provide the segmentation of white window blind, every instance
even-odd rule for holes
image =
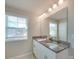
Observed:
[[[27,22],[27,18],[25,18],[14,16],[6,15],[6,36],[7,40],[9,38],[26,38],[27,39],[28,26]]]

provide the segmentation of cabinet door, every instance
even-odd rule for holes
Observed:
[[[33,39],[33,51],[34,55],[36,58],[37,59],[38,59],[38,50],[36,44],[36,43]]]
[[[41,45],[41,44],[34,40],[33,43],[33,49],[34,55],[35,55],[37,59],[44,59],[43,48]]]
[[[56,59],[56,54],[51,52],[50,51],[47,55],[47,59]]]
[[[38,59],[44,59],[44,57],[43,50],[40,49],[42,48],[38,49],[38,56],[39,54]]]
[[[68,49],[66,49],[62,51],[57,54],[57,59],[68,59]],[[61,56],[62,56],[62,57],[61,58]]]
[[[34,40],[33,42],[34,46],[34,52],[37,59],[56,59],[56,53],[52,51],[48,48],[46,47]]]
[[[39,59],[44,59],[44,46],[42,44],[38,43],[37,46],[38,44],[38,49],[39,55]]]
[[[50,50],[49,48],[45,47],[44,48],[44,59],[56,59],[56,53]]]

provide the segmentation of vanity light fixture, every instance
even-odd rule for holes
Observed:
[[[56,3],[51,6],[53,7],[52,8],[49,8],[48,11],[48,12],[52,12],[52,9],[53,8],[53,9],[57,8],[59,4],[60,5],[64,3],[62,2],[65,0],[58,0],[58,1],[57,5]],[[42,18],[47,16],[46,12],[45,14],[44,12],[43,14],[38,17],[41,18]]]
[[[54,10],[57,6],[57,4],[53,4],[53,8]]]
[[[40,16],[38,17],[41,18],[48,16],[46,15],[48,14],[44,13]]]
[[[59,0],[58,3],[60,6],[63,2],[63,0]]]
[[[46,16],[46,13],[44,13],[40,16]]]
[[[52,8],[50,8],[49,7],[48,12],[51,12],[52,10]]]

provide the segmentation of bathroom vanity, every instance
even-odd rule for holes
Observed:
[[[34,55],[36,58],[37,59],[68,59],[68,53],[69,43],[63,42],[65,43],[56,41],[50,41],[48,42],[45,40],[33,39],[33,51]],[[58,43],[57,44],[57,42],[58,42]]]

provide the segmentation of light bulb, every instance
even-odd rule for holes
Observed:
[[[63,2],[63,0],[59,0],[58,3],[60,6]]]
[[[57,4],[54,4],[53,7],[54,10],[57,6]]]
[[[44,13],[40,16],[46,16],[46,13]]]
[[[40,17],[39,15],[39,19],[47,16],[46,12],[45,14],[44,12]]]
[[[48,12],[51,12],[52,10],[52,8],[50,8],[49,7]]]

